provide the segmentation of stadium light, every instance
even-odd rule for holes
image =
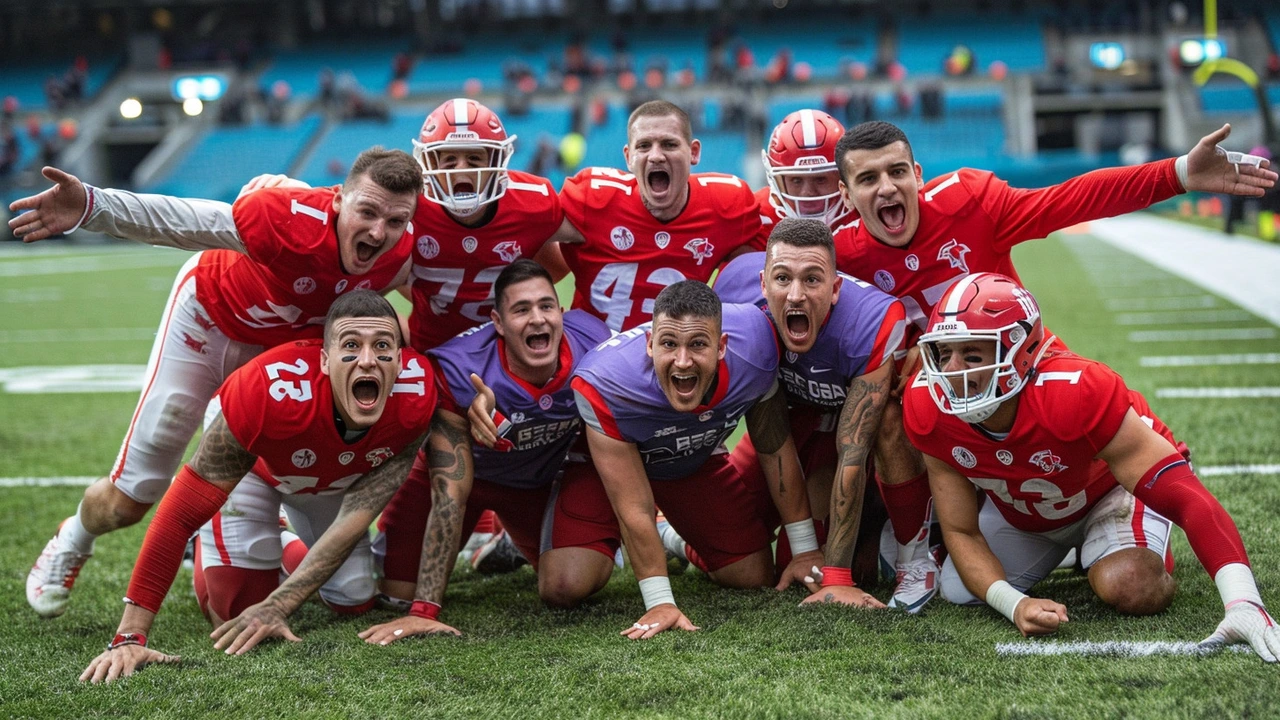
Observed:
[[[140,117],[142,110],[142,103],[136,98],[131,97],[122,102],[119,109],[120,113],[123,118],[131,120]]]
[[[1125,59],[1125,52],[1121,44],[1113,42],[1098,42],[1091,45],[1089,53],[1092,64],[1096,67],[1105,70],[1115,70],[1121,67]]]
[[[194,98],[207,102],[219,99],[224,93],[226,89],[226,82],[224,78],[218,75],[196,75],[178,77],[172,82],[171,92],[174,100],[183,101]]]
[[[183,110],[186,115],[194,117],[200,115],[203,110],[203,102],[197,97],[192,97],[183,101]]]

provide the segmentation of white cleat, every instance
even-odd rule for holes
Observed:
[[[82,554],[62,549],[59,544],[57,535],[47,543],[27,577],[26,594],[29,605],[42,617],[51,618],[59,616],[65,612],[68,603],[71,590],[79,573],[92,554]]]
[[[931,554],[924,558],[911,561],[899,567],[897,571],[897,584],[893,595],[887,607],[902,609],[911,614],[918,614],[937,592],[938,584],[939,567]]]
[[[528,560],[523,556],[506,531],[502,530],[494,535],[473,553],[470,561],[473,568],[482,575],[493,575],[510,573],[527,564]]]

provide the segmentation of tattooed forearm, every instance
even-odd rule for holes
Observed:
[[[237,483],[252,469],[257,457],[244,448],[231,432],[223,416],[220,414],[203,434],[190,465],[199,475],[208,481],[216,484]]]
[[[460,417],[439,410],[432,422],[433,432],[428,444],[432,498],[432,505],[423,542],[419,574],[415,594],[416,599],[441,603],[456,556],[467,499],[471,488],[472,468],[471,448],[465,423]]]
[[[289,614],[301,605],[303,601],[327,582],[347,558],[359,540],[368,534],[368,528],[406,478],[417,451],[426,435],[407,446],[393,457],[357,480],[344,494],[341,507],[333,522],[309,550],[302,563],[266,600]]]
[[[825,552],[825,561],[832,566],[849,567],[853,559],[860,523],[866,483],[865,463],[868,455],[875,442],[882,413],[889,393],[891,376],[885,367],[870,374],[856,378],[850,385],[837,430],[837,444],[839,459],[835,481],[832,490],[828,540]]]

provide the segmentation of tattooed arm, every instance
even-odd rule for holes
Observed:
[[[282,637],[295,641],[299,640],[289,629],[285,619],[301,605],[303,601],[322,586],[342,564],[407,476],[418,448],[426,439],[425,434],[378,467],[365,474],[346,490],[337,517],[309,550],[303,562],[293,574],[263,601],[248,608],[237,618],[226,621],[212,633],[216,649],[224,649],[229,654],[243,654],[267,637]]]
[[[892,386],[892,363],[886,363],[873,371],[856,378],[850,383],[837,430],[838,459],[829,512],[828,535],[825,551],[825,566],[850,568],[859,531],[866,484],[866,459],[876,440],[883,411]],[[876,599],[854,587],[826,586],[808,600],[842,602],[850,604],[884,607]]]

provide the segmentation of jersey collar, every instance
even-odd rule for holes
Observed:
[[[499,359],[504,372],[533,398],[537,399],[544,395],[551,394],[565,386],[572,372],[573,364],[573,353],[567,335],[562,334],[557,369],[554,375],[541,387],[536,386],[517,376],[509,367],[505,350],[505,342],[502,337],[497,337],[497,350]]]

